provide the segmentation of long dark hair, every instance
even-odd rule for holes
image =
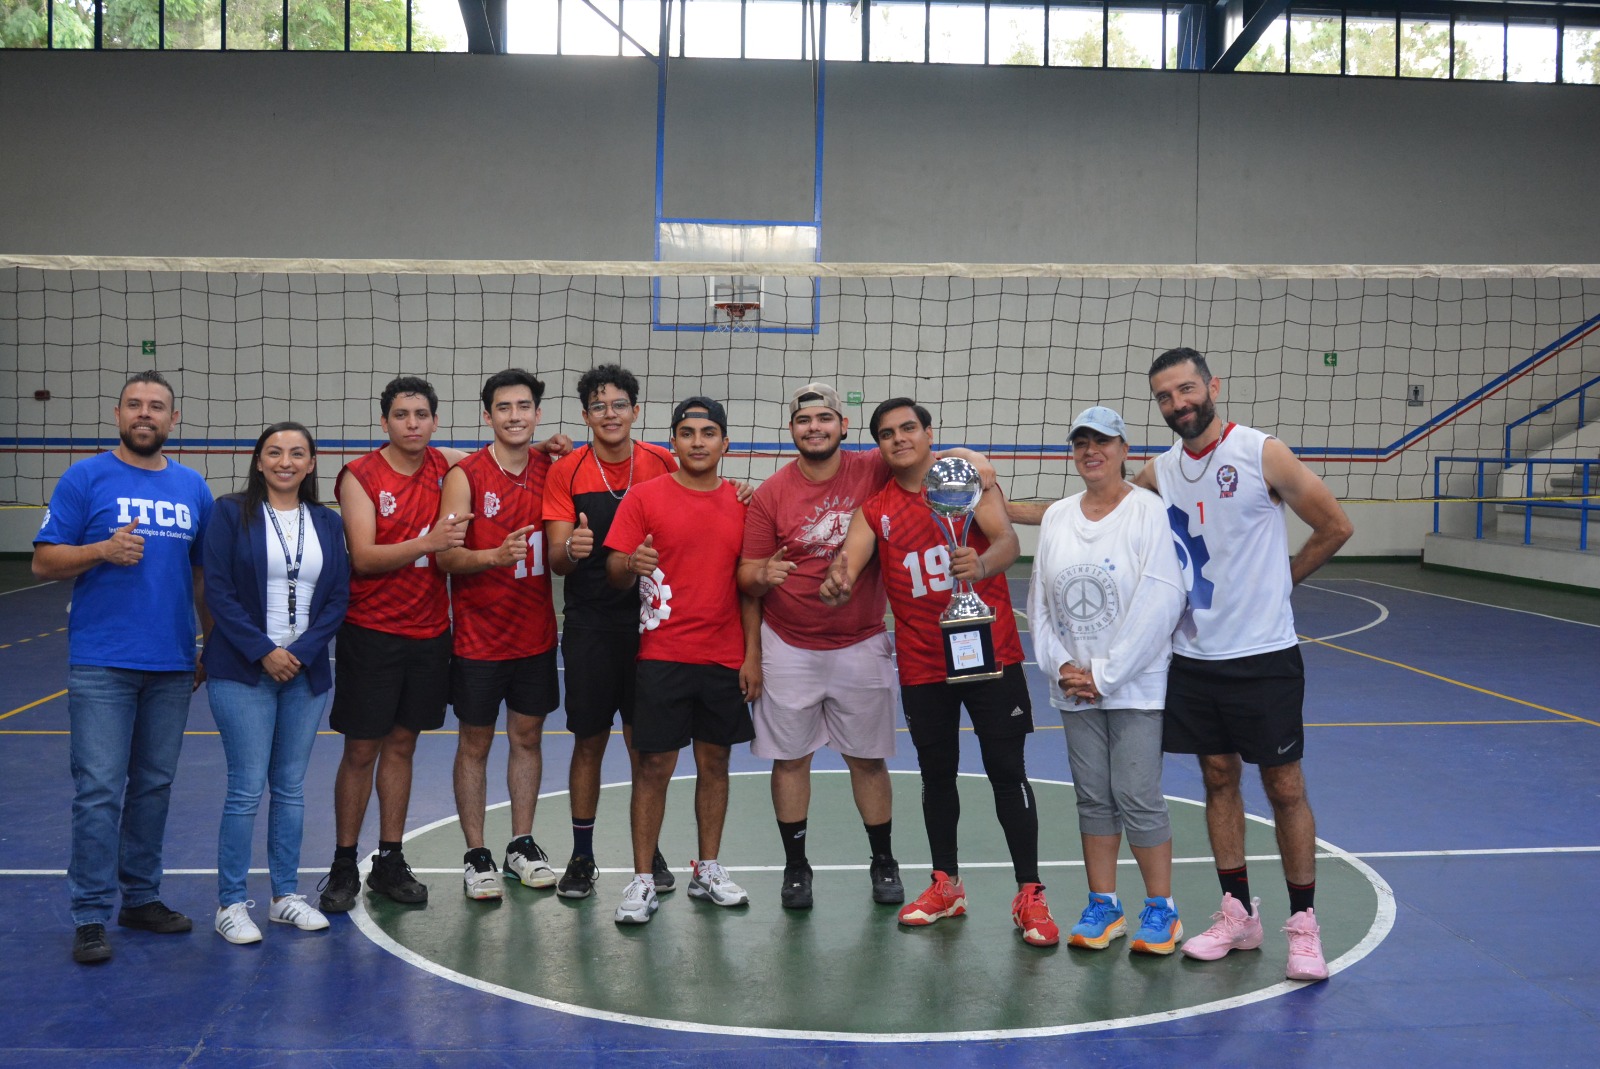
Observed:
[[[315,438],[305,426],[295,421],[284,421],[267,426],[260,435],[254,447],[245,487],[242,493],[244,522],[249,525],[258,514],[267,498],[266,481],[259,464],[265,443],[272,435],[282,432],[294,432],[303,436],[308,444],[310,457],[315,458],[317,451]],[[320,504],[316,470],[314,466],[300,484],[298,496],[300,502],[310,504]]]

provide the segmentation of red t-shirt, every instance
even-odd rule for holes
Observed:
[[[883,631],[886,602],[877,559],[869,563],[856,583],[851,601],[839,608],[828,608],[817,595],[839,545],[843,542],[854,510],[889,480],[889,470],[878,450],[840,452],[841,466],[832,478],[824,482],[810,482],[795,462],[784,467],[759,487],[749,505],[741,553],[747,559],[769,558],[781,545],[787,547],[787,560],[797,565],[782,585],[771,588],[763,598],[763,618],[789,645],[812,650],[842,649]]]
[[[633,552],[648,534],[660,558],[656,572],[639,580],[640,659],[695,664],[716,664],[738,669],[744,661],[744,642],[736,577],[746,511],[731,484],[724,482],[714,491],[696,491],[683,486],[673,477],[663,477],[635,487],[622,501],[605,543],[607,549],[624,554]]]
[[[875,531],[884,580],[896,623],[894,634],[901,685],[942,682],[946,679],[940,614],[947,607],[954,582],[949,571],[949,550],[939,522],[919,493],[909,493],[892,480],[862,505],[863,515]],[[1023,655],[1005,574],[989,576],[974,585],[979,595],[996,613],[993,632],[996,657],[1002,665],[1021,664]],[[980,553],[988,549],[989,541],[974,521],[967,542]]]
[[[606,577],[606,552],[601,550],[622,499],[632,488],[678,469],[674,455],[659,445],[635,441],[630,458],[618,463],[600,462],[589,444],[555,461],[545,485],[542,520],[576,523],[581,512],[595,538],[596,550],[564,578],[564,607],[566,622],[604,630],[634,631],[638,623],[638,598],[636,590],[611,588]],[[564,548],[555,545],[551,551],[560,555]]]
[[[526,557],[513,567],[492,567],[477,574],[452,576],[450,586],[454,625],[454,654],[474,660],[510,660],[541,654],[553,648],[558,640],[541,521],[543,491],[552,462],[542,453],[531,450],[528,464],[517,480],[505,475],[487,446],[463,459],[457,466],[466,475],[469,485],[469,509],[474,515],[467,528],[465,549],[479,550],[497,547],[514,531],[532,524]]]
[[[427,639],[439,636],[451,625],[445,575],[437,566],[432,555],[422,555],[411,565],[377,575],[363,576],[352,573],[347,621],[362,627],[407,638]],[[342,505],[346,494],[354,492],[344,476],[349,475],[373,504],[375,515],[375,545],[395,545],[421,536],[430,529],[438,513],[441,484],[450,464],[438,449],[429,447],[419,471],[407,476],[394,469],[379,449],[345,465],[336,482],[335,493]]]

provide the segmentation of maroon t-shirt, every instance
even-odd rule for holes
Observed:
[[[784,467],[760,485],[749,505],[741,554],[746,559],[769,558],[781,546],[787,547],[786,559],[797,566],[782,585],[771,588],[763,598],[763,618],[786,643],[803,649],[826,650],[847,647],[885,630],[886,598],[876,557],[855,583],[851,600],[840,608],[828,608],[817,595],[855,510],[889,480],[889,470],[878,449],[867,451],[840,451],[841,466],[832,478],[824,482],[811,482],[795,462]]]

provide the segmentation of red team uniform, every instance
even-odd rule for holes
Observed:
[[[365,628],[409,638],[431,638],[443,633],[450,625],[446,579],[431,555],[424,555],[410,567],[379,575],[352,575],[347,621]],[[373,504],[376,516],[375,545],[393,545],[421,537],[430,529],[438,511],[442,481],[450,465],[439,449],[429,447],[422,465],[413,476],[396,472],[378,449],[346,465],[336,483],[335,494],[342,504],[350,490],[345,475],[352,477]]]
[[[548,572],[541,520],[543,491],[552,462],[542,452],[530,451],[528,464],[517,480],[504,473],[487,446],[462,460],[457,466],[467,476],[473,519],[468,526],[464,548],[471,550],[493,549],[514,531],[531,525],[527,556],[513,567],[493,567],[471,575],[454,575],[451,584],[455,655],[473,660],[500,661],[525,658],[554,650],[557,638],[551,582]]]
[[[950,555],[941,524],[920,494],[908,492],[892,480],[862,504],[862,515],[876,533],[883,578],[896,621],[895,638],[899,675],[903,686],[945,682],[946,672],[939,617],[949,603],[954,581],[950,572]],[[1020,665],[1024,659],[1006,578],[1003,573],[989,576],[973,585],[980,596],[997,615],[992,629],[996,656],[1002,666]],[[968,544],[982,555],[990,543],[976,523],[971,524]]]

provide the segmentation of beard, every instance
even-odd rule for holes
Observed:
[[[1163,417],[1169,428],[1186,441],[1191,441],[1201,436],[1216,418],[1216,409],[1214,401],[1209,396],[1188,411]]]
[[[131,452],[138,456],[147,457],[153,456],[160,452],[164,445],[168,436],[153,427],[148,430],[152,436],[148,442],[143,444],[137,442],[132,436],[131,429],[118,431],[122,445]]]
[[[807,444],[797,444],[797,450],[802,456],[814,461],[826,461],[833,457],[839,450],[841,446],[841,440],[833,440],[822,446],[814,446]]]

